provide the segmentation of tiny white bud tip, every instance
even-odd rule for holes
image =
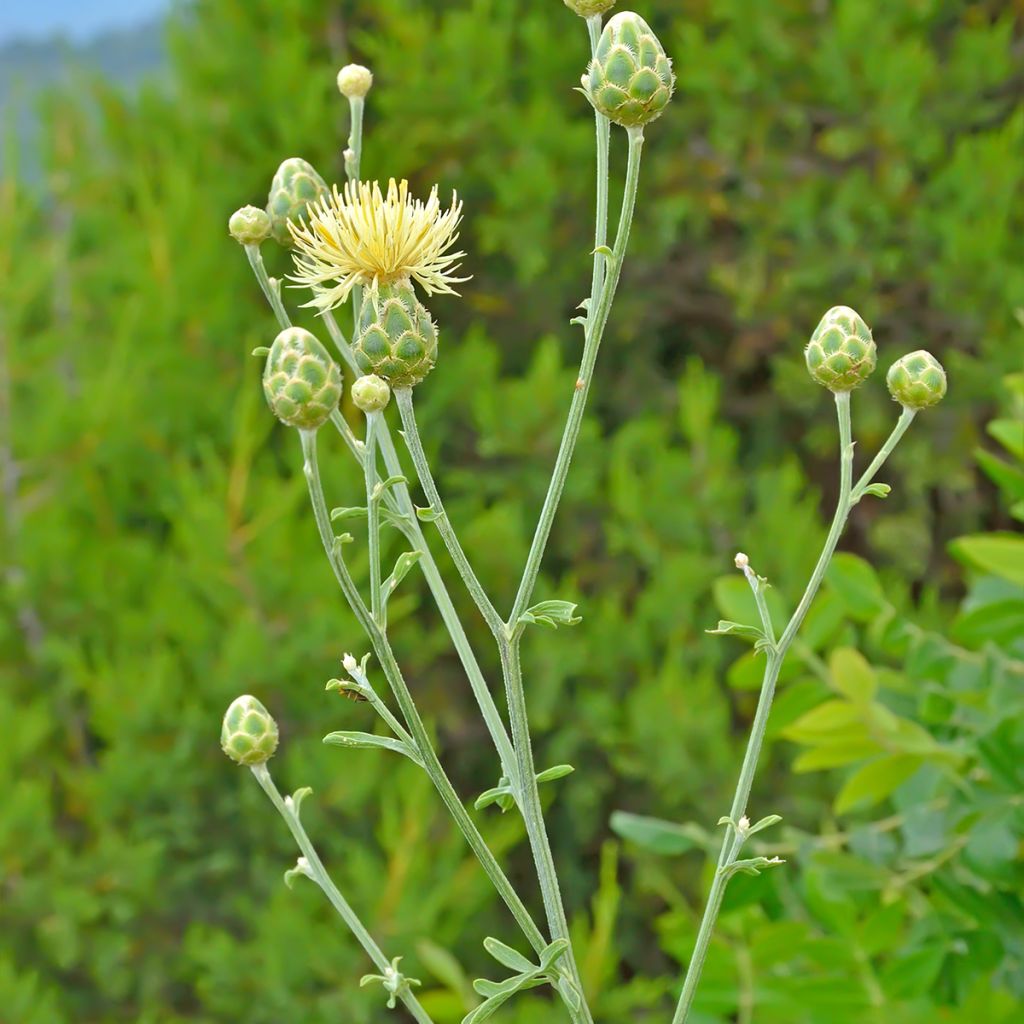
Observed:
[[[734,564],[739,569],[746,569],[749,565],[749,558],[745,553],[740,552],[735,555]]]
[[[346,653],[343,658],[342,663],[344,668],[348,673],[352,674],[358,670],[358,663],[352,654]]]
[[[739,832],[745,832],[749,830],[750,826],[750,821],[748,817],[744,816],[739,820],[738,827]]]

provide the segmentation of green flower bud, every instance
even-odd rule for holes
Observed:
[[[271,230],[271,220],[265,210],[253,206],[247,205],[235,211],[230,218],[228,226],[230,235],[241,245],[259,245],[269,237]]]
[[[238,764],[251,767],[263,764],[276,752],[279,737],[277,724],[262,703],[253,696],[245,695],[239,697],[231,703],[224,716],[221,734],[221,746],[225,754]]]
[[[850,391],[862,384],[875,369],[877,357],[876,348],[870,329],[862,318],[851,307],[835,306],[824,315],[813,333],[805,351],[806,365],[811,376],[818,383],[834,392]]]
[[[617,0],[564,0],[566,6],[575,13],[580,16],[586,18],[596,15],[603,14],[614,6]]]
[[[263,376],[264,393],[271,409],[278,418],[287,425],[306,430],[315,430],[325,422],[337,407],[342,393],[342,380],[339,368],[322,344],[310,333],[302,328],[292,327],[279,332],[268,354]]]
[[[299,221],[305,217],[308,204],[325,196],[328,191],[326,184],[314,168],[306,161],[300,158],[289,158],[281,164],[273,178],[268,198],[267,211],[270,218],[272,235],[281,245],[291,247],[292,241],[288,226],[289,221]]]
[[[611,18],[605,26],[587,73],[583,78],[583,88],[595,109],[619,125],[629,128],[643,126],[659,117],[672,96],[675,81],[670,62],[659,40],[644,20],[634,12],[620,12]]]
[[[919,350],[903,356],[890,367],[886,378],[887,386],[893,398],[909,409],[918,410],[934,406],[945,396],[947,389],[946,374],[941,364],[927,351]]]
[[[356,406],[365,413],[379,412],[386,408],[390,400],[391,392],[388,383],[377,375],[371,374],[358,378],[351,387],[351,396]]]
[[[361,372],[385,378],[392,388],[412,387],[421,381],[434,366],[437,352],[437,331],[428,311],[416,298],[411,283],[406,280],[381,287],[377,296],[365,294],[360,316],[359,331],[353,346],[353,354]]]
[[[340,69],[337,76],[337,85],[340,93],[347,98],[364,98],[370,90],[373,83],[373,75],[369,69],[359,64],[349,64]]]

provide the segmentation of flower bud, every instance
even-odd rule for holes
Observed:
[[[253,206],[247,205],[235,211],[230,218],[228,226],[230,235],[241,245],[259,245],[269,237],[271,230],[271,220],[265,210]]]
[[[428,311],[416,298],[412,285],[407,280],[380,287],[377,297],[367,293],[362,304],[359,328],[353,347],[353,355],[362,373],[384,378],[392,388],[412,387],[421,381],[434,366],[437,352],[437,331]]]
[[[337,85],[340,93],[349,99],[366,97],[373,83],[373,75],[369,69],[361,65],[352,63],[347,65],[340,69],[337,76]]]
[[[239,697],[231,703],[224,716],[221,734],[221,746],[225,754],[238,764],[251,767],[263,764],[276,752],[279,737],[277,724],[262,703],[253,696],[245,695]]]
[[[892,365],[887,373],[886,382],[892,398],[908,409],[918,410],[934,406],[945,396],[947,388],[946,374],[941,364],[927,351],[919,350],[903,356]]]
[[[271,410],[284,424],[305,430],[315,430],[325,422],[337,407],[342,393],[342,380],[339,368],[319,341],[304,328],[292,327],[279,332],[268,354],[263,376],[264,393]]]
[[[824,315],[813,333],[805,351],[806,365],[811,376],[818,383],[834,392],[850,391],[862,384],[875,369],[877,356],[870,329],[862,318],[851,307],[835,306]]]
[[[564,0],[566,6],[575,13],[580,16],[586,18],[596,15],[603,14],[614,6],[617,0]]]
[[[634,12],[620,12],[612,17],[605,26],[583,82],[584,91],[597,111],[623,127],[640,127],[656,119],[668,103],[672,95],[675,81],[670,62],[659,40],[644,20]]]
[[[391,392],[388,383],[380,377],[374,374],[370,374],[358,378],[351,387],[351,396],[356,406],[365,413],[379,412],[386,408],[390,400]]]
[[[289,221],[299,221],[305,216],[309,203],[318,200],[327,194],[328,190],[324,181],[313,167],[306,161],[300,158],[291,158],[284,161],[279,167],[273,178],[268,198],[267,211],[270,218],[272,235],[281,245],[291,247],[292,241],[288,226]]]

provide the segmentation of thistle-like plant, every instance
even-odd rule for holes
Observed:
[[[489,936],[483,946],[507,974],[500,980],[475,982],[481,1000],[463,1024],[482,1024],[520,991],[550,985],[574,1024],[594,1021],[579,973],[538,787],[570,774],[571,765],[537,768],[533,754],[520,659],[521,643],[530,626],[567,627],[581,622],[574,604],[563,600],[533,601],[537,578],[568,474],[626,253],[637,195],[645,128],[665,111],[675,86],[670,62],[652,29],[636,13],[622,12],[601,24],[615,0],[566,0],[566,5],[586,20],[592,57],[581,89],[594,107],[597,158],[596,209],[590,295],[581,304],[584,347],[561,444],[514,601],[507,614],[499,613],[471,566],[435,483],[418,428],[413,395],[439,360],[438,329],[422,299],[454,292],[462,252],[456,250],[462,207],[455,195],[445,208],[436,186],[424,201],[413,198],[405,182],[381,185],[360,180],[363,110],[374,79],[369,69],[349,64],[338,73],[338,88],[350,105],[351,130],[344,156],[348,182],[329,190],[315,169],[297,157],[285,161],[273,177],[266,212],[247,205],[230,217],[229,230],[244,250],[281,331],[269,348],[255,350],[265,361],[264,392],[279,421],[297,430],[315,526],[342,594],[365,633],[372,653],[343,656],[344,677],[326,684],[376,713],[386,732],[338,731],[324,739],[346,749],[381,748],[408,758],[426,773],[523,935],[528,953]],[[907,355],[889,370],[888,387],[903,409],[891,436],[855,484],[850,397],[876,367],[875,345],[866,323],[850,308],[841,305],[827,312],[806,347],[810,376],[835,394],[840,436],[840,499],[824,548],[793,616],[777,635],[765,598],[766,583],[743,553],[734,560],[752,589],[760,623],[719,622],[715,632],[750,641],[765,658],[763,687],[732,806],[719,823],[726,830],[706,909],[672,1024],[687,1021],[728,880],[740,872],[757,873],[781,861],[742,854],[749,838],[781,820],[771,813],[751,824],[747,804],[780,668],[813,601],[853,506],[866,496],[884,497],[890,488],[874,478],[918,411],[940,400],[947,386],[942,368],[927,352]],[[392,647],[388,623],[388,601],[414,567],[423,574],[463,667],[498,757],[501,777],[475,803],[521,814],[532,854],[545,918],[540,924],[504,872],[449,780]],[[386,957],[328,875],[299,818],[308,787],[282,798],[266,766],[278,743],[277,725],[262,704],[247,695],[234,702],[225,716],[221,743],[232,760],[249,767],[290,830],[301,854],[285,881],[306,876],[321,888],[377,968],[360,983],[383,985],[388,1008],[401,1003],[416,1021],[432,1020],[413,992],[418,982],[399,971],[400,956]],[[507,705],[507,722],[499,710],[424,537],[424,528],[435,528],[496,644]],[[268,277],[260,247],[270,236],[289,249],[295,265],[291,280],[316,310],[343,365],[355,376],[351,399],[366,421],[361,439],[340,412],[343,368],[314,335],[291,324],[279,279]],[[324,493],[318,463],[319,430],[328,423],[361,469],[366,491],[358,504],[331,508]],[[609,153],[612,122],[626,129],[627,159],[623,196],[612,245],[608,244]],[[336,524],[358,519],[366,522],[369,569],[368,596],[360,589],[345,558],[351,535],[336,532]],[[393,395],[404,441],[427,505],[416,508],[385,413]],[[410,546],[385,578],[381,555],[383,526],[396,528]],[[350,303],[354,333],[347,338],[335,312]],[[379,672],[388,688],[390,700],[370,680]]]

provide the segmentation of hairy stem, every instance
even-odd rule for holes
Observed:
[[[546,946],[547,942],[466,811],[443,769],[387,639],[363,601],[337,548],[317,463],[315,431],[300,431],[304,461],[304,469],[315,519],[324,549],[339,585],[351,608],[368,636],[412,736],[418,753],[428,775],[471,848],[533,948],[539,952]]]
[[[533,593],[543,556],[564,487],[582,424],[588,395],[603,333],[607,323],[622,267],[631,227],[638,187],[641,156],[644,136],[642,128],[628,129],[629,151],[625,189],[613,253],[608,259],[608,266],[597,306],[588,311],[584,351],[567,422],[546,497],[540,515],[518,592],[508,622],[509,629],[514,629],[519,617],[527,608]]]
[[[571,943],[560,962],[582,996],[581,1019],[589,1024],[592,1020],[572,946],[569,926],[563,903],[555,864],[546,828],[536,775],[519,652],[519,643],[517,639],[499,644],[507,693],[513,741],[517,757],[519,784],[516,790],[517,799],[523,818],[540,885],[543,903],[552,940],[565,939]]]
[[[321,889],[337,912],[382,975],[390,969],[390,962],[332,880],[301,823],[297,809],[291,800],[282,798],[265,764],[252,767],[251,771],[262,788],[287,825],[306,862],[309,878]],[[432,1024],[432,1019],[406,985],[396,994],[419,1024]]]

